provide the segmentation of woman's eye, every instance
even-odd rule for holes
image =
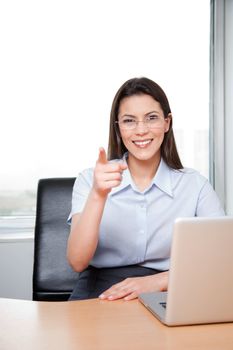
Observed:
[[[133,123],[136,121],[133,119],[128,118],[123,120],[122,121],[123,124],[128,124]]]
[[[160,119],[159,118],[159,116],[157,115],[151,115],[147,117],[148,120],[153,121]]]

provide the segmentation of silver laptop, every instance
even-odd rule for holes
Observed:
[[[163,292],[145,293],[140,295],[139,299],[160,321],[169,326],[195,324],[215,323],[222,322],[229,322],[233,321],[233,217],[199,218],[181,218],[176,220],[174,226],[169,275],[168,292]]]

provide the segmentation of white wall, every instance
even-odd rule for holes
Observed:
[[[32,300],[32,279],[33,257],[33,253],[34,241],[32,237],[26,238],[20,237],[16,239],[12,238],[1,238],[0,241],[0,297],[10,298],[25,299]]]

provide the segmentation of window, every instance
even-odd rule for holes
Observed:
[[[209,83],[209,0],[188,1],[184,0],[126,0],[110,1],[106,0],[68,1],[42,0],[38,2],[26,0],[18,1],[10,0],[0,3],[0,36],[1,53],[0,57],[1,131],[0,143],[1,155],[0,184],[0,215],[33,215],[35,211],[36,186],[39,178],[50,177],[76,176],[82,169],[94,165],[100,146],[107,147],[109,114],[112,100],[116,91],[125,80],[137,76],[147,76],[160,84],[167,94],[173,112],[175,133],[179,152],[184,165],[195,168],[208,177]]]

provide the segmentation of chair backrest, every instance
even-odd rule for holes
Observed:
[[[66,251],[67,241],[70,229],[67,220],[71,207],[72,190],[75,178],[50,178],[48,179],[41,179],[38,184],[37,199],[37,205],[35,231],[34,256],[33,279],[33,300],[44,301],[58,301],[67,300],[71,293],[79,273],[74,272],[67,262]]]

